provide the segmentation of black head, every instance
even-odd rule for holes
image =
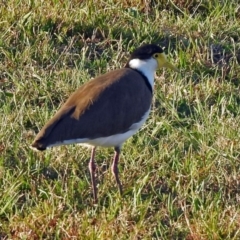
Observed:
[[[163,53],[163,49],[157,45],[153,44],[146,44],[141,46],[132,52],[128,62],[133,59],[139,59],[143,60],[145,59],[149,59],[156,53]],[[128,63],[127,62],[126,67],[128,67]]]
[[[138,58],[139,59],[148,59],[152,57],[154,55],[152,54],[159,53],[163,53],[163,52],[162,48],[154,44],[147,44],[143,45],[138,48],[131,54],[130,59]]]

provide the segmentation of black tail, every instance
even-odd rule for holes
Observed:
[[[32,145],[30,146],[34,148],[35,148],[40,151],[42,151],[46,150],[46,146],[45,146],[37,141],[34,141]]]

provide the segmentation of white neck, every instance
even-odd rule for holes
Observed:
[[[129,64],[130,68],[135,69],[142,72],[147,78],[149,82],[153,89],[154,79],[154,74],[157,69],[157,67],[158,65],[156,60],[152,58],[151,59],[143,60],[138,59],[134,59],[130,60]]]

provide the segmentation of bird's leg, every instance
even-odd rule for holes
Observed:
[[[92,149],[91,156],[88,167],[89,167],[89,169],[91,177],[92,188],[93,192],[94,202],[97,203],[97,192],[96,183],[95,174],[96,166],[94,160],[95,155],[95,151],[96,147],[93,147]]]
[[[115,153],[112,166],[112,172],[115,178],[119,189],[120,195],[122,195],[122,186],[118,176],[118,164],[120,153],[120,147],[115,147]]]

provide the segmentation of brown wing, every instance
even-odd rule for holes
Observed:
[[[48,123],[41,130],[36,137],[32,146],[38,148],[39,150],[43,150],[49,145],[66,140],[81,138],[87,138],[92,139],[100,137],[110,136],[119,133],[127,132],[130,127],[133,124],[140,121],[142,117],[150,107],[152,98],[152,94],[146,84],[145,80],[141,74],[131,69],[126,68],[113,71],[96,78],[85,84],[72,94],[66,102]]]

